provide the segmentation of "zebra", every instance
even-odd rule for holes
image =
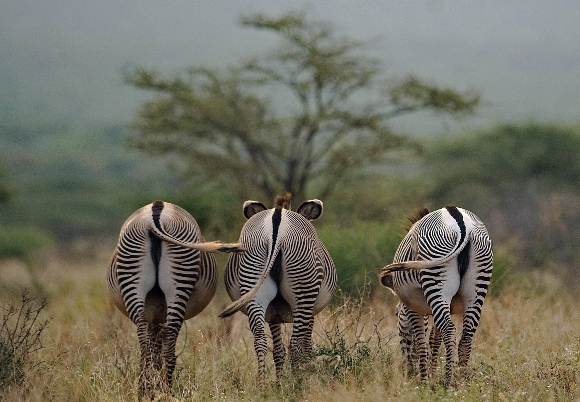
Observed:
[[[476,215],[470,211],[450,205],[432,212],[424,208],[412,220],[413,224],[397,249],[393,262],[380,270],[379,277],[383,285],[390,288],[401,300],[397,310],[399,322],[398,326],[404,363],[411,373],[418,359],[420,378],[426,379],[433,374],[437,363],[437,352],[442,340],[446,351],[445,384],[448,388],[454,384],[454,368],[456,344],[456,329],[451,319],[451,314],[462,314],[462,333],[458,348],[460,375],[464,376],[471,353],[473,338],[480,321],[481,311],[492,275],[493,263],[492,244],[486,227]],[[426,320],[427,315],[432,315],[434,324],[430,337],[431,369],[427,369]]]
[[[217,242],[205,242],[195,219],[181,207],[167,202],[156,201],[137,210],[123,223],[117,245],[110,260],[107,279],[109,291],[116,307],[136,325],[141,354],[139,384],[139,393],[171,392],[172,379],[176,361],[175,346],[178,334],[184,321],[200,313],[212,299],[216,290],[217,278],[216,262],[211,252],[230,252],[243,250],[239,244],[225,244]]]
[[[263,324],[268,323],[273,339],[273,353],[277,382],[280,383],[286,352],[281,336],[281,323],[294,323],[289,346],[290,367],[295,368],[310,360],[312,353],[312,334],[314,318],[329,302],[337,287],[337,274],[333,261],[309,220],[315,220],[321,216],[324,204],[318,199],[306,201],[300,205],[296,212],[286,209],[290,201],[290,194],[275,199],[275,208],[267,209],[265,205],[256,201],[246,201],[243,206],[244,215],[248,219],[241,231],[239,241],[247,251],[230,255],[225,272],[225,287],[233,302],[221,312],[220,317],[227,317],[240,310],[249,317],[249,324],[254,337],[254,346],[258,361],[258,387],[263,390],[265,383],[265,356],[268,348]]]

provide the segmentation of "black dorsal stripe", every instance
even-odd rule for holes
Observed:
[[[158,200],[153,202],[152,207],[152,218],[155,225],[158,229],[161,229],[160,222],[160,216],[164,208],[164,202]]]
[[[150,251],[156,272],[156,278],[158,275],[158,270],[162,252],[161,240],[150,231],[149,232],[149,238],[151,243],[151,247]],[[161,230],[160,217],[164,207],[164,201],[155,201],[152,205],[152,217],[154,224],[157,228]]]
[[[279,227],[281,222],[281,219],[282,207],[276,207],[273,214],[272,219],[272,245],[271,254],[275,253],[274,252],[275,247],[277,239]]]
[[[461,236],[459,243],[460,247],[463,243],[465,239],[466,233],[466,226],[462,214],[455,205],[448,205],[445,207],[449,213],[456,221],[459,227]]]

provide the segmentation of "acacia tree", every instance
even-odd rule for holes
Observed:
[[[193,67],[170,78],[162,77],[157,71],[137,68],[127,74],[127,81],[136,87],[155,92],[156,96],[143,104],[137,117],[131,145],[150,154],[171,156],[175,166],[186,176],[222,182],[242,197],[256,197],[256,191],[269,198],[288,190],[298,199],[303,199],[307,191],[326,198],[349,172],[378,161],[390,152],[410,144],[406,137],[392,132],[385,122],[390,118],[422,110],[430,110],[459,116],[472,113],[479,103],[479,95],[471,92],[461,94],[452,89],[433,86],[413,76],[397,81],[383,79],[384,70],[379,60],[365,54],[367,44],[338,36],[331,25],[307,20],[303,14],[291,13],[277,18],[257,14],[240,20],[244,26],[271,32],[280,37],[280,45],[272,52],[255,58],[237,67],[224,70]]]

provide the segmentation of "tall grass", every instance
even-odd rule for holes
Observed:
[[[316,316],[314,334],[315,356],[311,365],[298,373],[287,370],[282,386],[276,386],[271,354],[267,362],[268,387],[260,393],[256,386],[257,365],[247,319],[241,313],[223,321],[216,316],[228,301],[221,285],[216,297],[204,312],[188,322],[179,337],[177,350],[179,354],[173,390],[175,401],[373,401],[382,400],[415,401],[438,400],[491,401],[570,400],[580,397],[580,311],[573,296],[562,291],[562,285],[557,278],[531,272],[525,276],[504,283],[500,292],[493,292],[484,305],[481,324],[477,333],[468,377],[452,389],[444,389],[441,364],[436,381],[426,385],[413,378],[405,379],[399,367],[400,356],[394,312],[395,300],[388,290],[378,290],[360,297],[338,294],[332,306]],[[3,391],[0,400],[15,401],[136,401],[139,354],[135,326],[117,311],[108,298],[105,282],[106,254],[91,261],[69,261],[47,256],[43,270],[35,270],[48,301],[41,318],[51,320],[42,335],[43,348],[33,354],[34,364],[24,371],[21,380]],[[0,265],[0,278],[13,288],[30,285],[33,279],[17,272],[19,265],[3,261]],[[5,295],[16,293],[11,289],[2,288],[0,294],[2,305],[8,302]],[[283,332],[286,340],[289,336],[289,327]]]

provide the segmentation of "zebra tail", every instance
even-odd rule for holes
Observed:
[[[380,279],[394,272],[408,271],[413,270],[421,270],[446,263],[456,257],[464,248],[471,238],[470,234],[466,234],[462,242],[459,240],[451,253],[439,259],[433,260],[415,260],[392,263],[380,269],[378,275]]]
[[[277,256],[280,250],[278,240],[279,233],[278,232],[279,224],[281,217],[281,213],[283,206],[288,200],[289,194],[284,197],[278,197],[276,200],[276,204],[275,211],[272,217],[272,221],[274,237],[271,246],[271,252],[269,260],[267,260],[266,267],[263,271],[262,274],[257,282],[251,290],[225,308],[219,315],[219,317],[224,318],[232,315],[248,304],[254,297],[260,287],[268,276],[273,266]]]
[[[258,281],[251,290],[242,296],[237,300],[233,302],[222,311],[219,315],[220,318],[228,317],[232,315],[247,305],[254,297],[260,287],[268,276],[271,270],[275,260],[275,256],[272,256],[266,268],[263,272],[261,276]]]
[[[165,232],[162,228],[158,227],[152,222],[150,227],[151,232],[160,239],[169,243],[180,246],[185,248],[198,250],[200,251],[213,253],[216,252],[240,252],[245,250],[241,243],[222,243],[218,241],[206,242],[184,242],[176,238]]]
[[[380,279],[394,272],[408,271],[413,270],[420,270],[426,268],[431,265],[432,261],[408,261],[404,262],[393,263],[388,265],[380,269],[378,275]],[[423,264],[428,263],[430,264]]]

